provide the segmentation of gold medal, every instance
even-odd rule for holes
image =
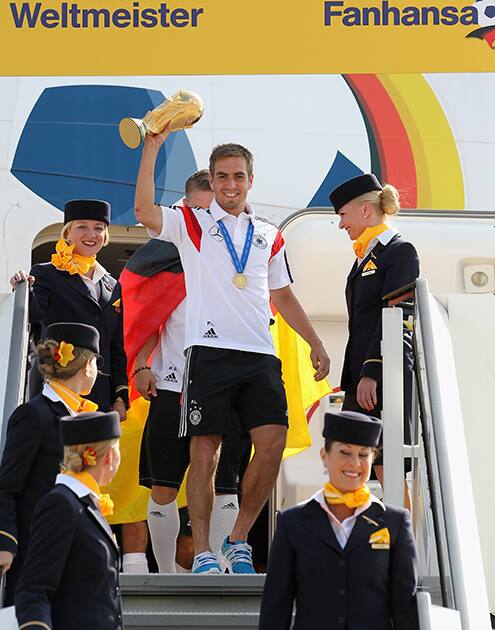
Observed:
[[[248,276],[242,273],[236,273],[234,277],[233,278],[233,284],[239,289],[243,289],[247,287],[248,283]]]

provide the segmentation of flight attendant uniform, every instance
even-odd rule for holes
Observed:
[[[340,522],[331,512],[325,499],[325,489],[321,489],[307,502],[279,514],[275,536],[271,548],[260,614],[259,630],[290,630],[292,621],[294,602],[296,610],[293,630],[419,630],[415,597],[417,583],[417,556],[409,513],[403,509],[384,504],[372,495],[352,516]],[[375,420],[380,429],[358,426],[373,423],[359,420],[364,414],[344,412],[340,414],[326,414],[323,435],[329,439],[351,443],[372,442],[378,444],[382,424]]]
[[[15,604],[19,627],[23,630],[37,630],[41,627],[50,630],[121,630],[123,626],[119,581],[119,552],[110,528],[101,511],[102,499],[95,481],[89,485],[80,480],[81,473],[58,475],[55,487],[41,499],[35,511],[29,549],[16,593]],[[64,417],[60,423],[63,445],[93,443],[120,437],[120,425],[118,412],[101,413],[81,413],[75,418]]]
[[[70,254],[67,247],[63,241],[58,241],[57,252],[52,258],[52,262],[34,265],[30,272],[35,279],[30,296],[29,313],[30,324],[38,325],[42,338],[47,326],[55,322],[79,322],[94,326],[100,334],[100,354],[103,360],[99,375],[91,393],[91,400],[97,403],[100,409],[109,410],[117,398],[121,398],[128,408],[127,361],[124,349],[123,334],[123,308],[120,284],[97,262],[94,263],[94,277],[90,279],[79,273],[71,273],[67,270],[70,264]],[[86,200],[74,200],[66,203],[64,209],[64,223],[71,221],[84,219],[102,221],[108,225],[110,221],[110,206],[106,201]]]
[[[416,250],[412,244],[404,240],[396,230],[382,224],[375,230],[371,228],[377,234],[355,247],[358,254],[347,280],[345,294],[349,319],[348,324],[349,336],[346,348],[341,379],[341,389],[345,391],[344,410],[363,411],[356,399],[357,386],[362,377],[370,377],[377,381],[377,404],[369,413],[374,416],[380,416],[382,408],[382,356],[381,351],[382,329],[382,310],[385,305],[384,298],[389,294],[399,290],[414,282],[419,277],[419,259]],[[412,333],[404,326],[403,339],[404,373],[404,439],[407,444],[411,444],[411,405],[413,362]],[[346,182],[331,193],[330,199],[337,213],[348,202],[369,191],[382,188],[375,176],[363,175]],[[383,458],[377,458],[374,463],[381,464]]]
[[[29,543],[33,512],[41,497],[53,488],[63,455],[63,450],[59,432],[60,417],[75,413],[80,409],[88,407],[88,402],[70,390],[55,384],[44,384],[42,392],[15,410],[9,420],[4,451],[0,468],[0,550],[12,552],[15,557],[12,565],[6,575],[6,603],[13,603],[15,589]],[[55,324],[48,327],[46,332],[50,339],[89,349],[98,355],[99,347],[99,335],[96,329],[87,325],[69,324]]]

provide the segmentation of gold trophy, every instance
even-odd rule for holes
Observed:
[[[136,149],[144,141],[147,132],[155,134],[161,133],[170,121],[170,131],[177,131],[192,127],[202,116],[204,111],[204,106],[200,96],[192,92],[184,90],[179,90],[171,97],[151,111],[147,112],[143,119],[125,117],[119,122],[119,131],[122,141],[130,148]]]

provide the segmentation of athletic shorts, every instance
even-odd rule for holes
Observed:
[[[167,390],[157,390],[157,396],[152,399],[141,443],[140,462],[140,485],[147,487],[154,485],[179,489],[190,461],[188,438],[178,438],[180,414],[180,393]],[[234,494],[238,492],[239,482],[239,468],[245,451],[250,449],[250,440],[241,434],[235,415],[232,420],[235,431],[222,441],[222,446],[215,484],[217,493]]]
[[[281,361],[272,355],[228,349],[194,346],[187,349],[184,373],[180,436],[203,435],[229,435],[233,432],[232,412],[236,412],[243,434],[257,427],[271,424],[288,426],[287,403],[281,372]]]

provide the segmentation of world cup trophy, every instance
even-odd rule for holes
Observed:
[[[201,97],[195,93],[185,90],[179,90],[171,97],[167,99],[153,110],[147,112],[143,119],[125,117],[119,122],[119,133],[122,140],[129,148],[137,148],[143,141],[148,132],[155,134],[161,133],[170,121],[170,131],[177,131],[192,127],[203,115],[204,107]]]

